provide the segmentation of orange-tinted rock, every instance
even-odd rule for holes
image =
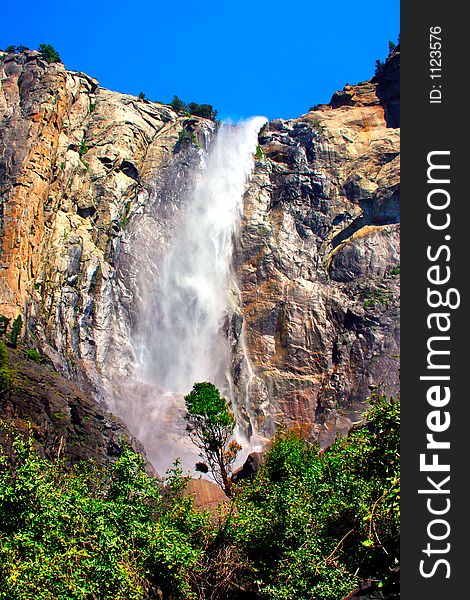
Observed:
[[[230,503],[228,498],[220,487],[214,483],[206,479],[201,478],[199,479],[190,479],[185,490],[185,494],[192,496],[194,500],[195,507],[203,510],[207,510],[215,515],[219,514],[221,507]]]

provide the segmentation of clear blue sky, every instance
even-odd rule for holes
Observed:
[[[42,42],[54,45],[68,69],[82,71],[97,78],[103,87],[136,95],[142,90],[150,99],[169,102],[175,93],[188,102],[209,103],[219,110],[219,117],[241,118],[257,114],[271,118],[300,116],[313,104],[329,101],[333,92],[348,83],[355,83],[372,77],[376,58],[384,59],[388,52],[388,40],[396,42],[399,31],[399,0],[338,0],[334,2],[307,0],[222,0],[218,2],[207,0],[170,0],[92,1],[85,2],[21,0],[2,4],[0,21],[0,48],[21,44],[34,49]]]

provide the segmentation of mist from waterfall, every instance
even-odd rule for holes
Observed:
[[[174,459],[179,455],[185,468],[193,468],[198,451],[190,443],[185,431],[184,398],[195,382],[210,381],[220,388],[226,396],[230,394],[230,344],[223,330],[233,288],[231,268],[234,236],[240,224],[245,186],[254,166],[254,155],[258,142],[258,134],[266,119],[255,117],[237,124],[223,123],[210,147],[199,174],[190,189],[184,191],[185,198],[178,199],[179,212],[171,238],[161,257],[161,249],[155,248],[155,263],[142,269],[140,276],[140,308],[134,333],[131,339],[135,360],[130,380],[122,390],[118,413],[129,425],[132,433],[141,439],[154,466],[160,472],[171,466]]]

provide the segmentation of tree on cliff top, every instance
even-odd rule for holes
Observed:
[[[217,484],[224,490],[227,495],[231,497],[231,485],[230,476],[232,466],[241,447],[235,440],[231,440],[236,424],[234,416],[230,410],[226,399],[222,397],[217,389],[211,382],[195,383],[192,390],[185,398],[187,411],[185,418],[188,423],[187,430],[193,443],[201,450],[200,456],[206,461]]]
[[[47,44],[39,44],[38,50],[46,62],[50,63],[61,62],[59,54],[51,45]]]
[[[214,121],[217,115],[217,110],[214,109],[212,105],[204,104],[199,104],[192,102],[189,105],[189,112],[193,115],[212,120]]]
[[[188,111],[188,107],[186,103],[180,99],[177,95],[174,95],[172,102],[170,104],[175,112],[179,113],[183,113],[187,111]]]

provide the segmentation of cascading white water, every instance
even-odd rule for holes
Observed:
[[[194,467],[196,450],[189,443],[185,432],[183,395],[189,392],[196,381],[211,381],[226,393],[230,388],[230,346],[222,329],[230,299],[233,238],[241,218],[245,186],[254,165],[253,155],[256,150],[259,131],[267,119],[255,117],[237,124],[223,123],[209,150],[203,170],[184,202],[171,240],[160,263],[143,274],[146,281],[141,283],[141,307],[137,319],[137,327],[132,343],[137,363],[130,378],[136,382],[119,394],[128,396],[127,405],[118,411],[131,427],[131,431],[143,441],[150,459],[159,472],[170,466],[176,456],[181,456],[184,468]]]
[[[223,124],[209,153],[206,168],[194,191],[188,209],[183,217],[176,235],[162,265],[160,279],[142,317],[144,332],[140,354],[144,378],[168,391],[187,394],[195,382],[208,380],[221,385],[229,363],[227,342],[220,330],[229,299],[229,282],[232,251],[232,239],[242,213],[242,201],[246,181],[253,167],[253,154],[256,149],[258,132],[266,119],[254,118],[237,125]]]

